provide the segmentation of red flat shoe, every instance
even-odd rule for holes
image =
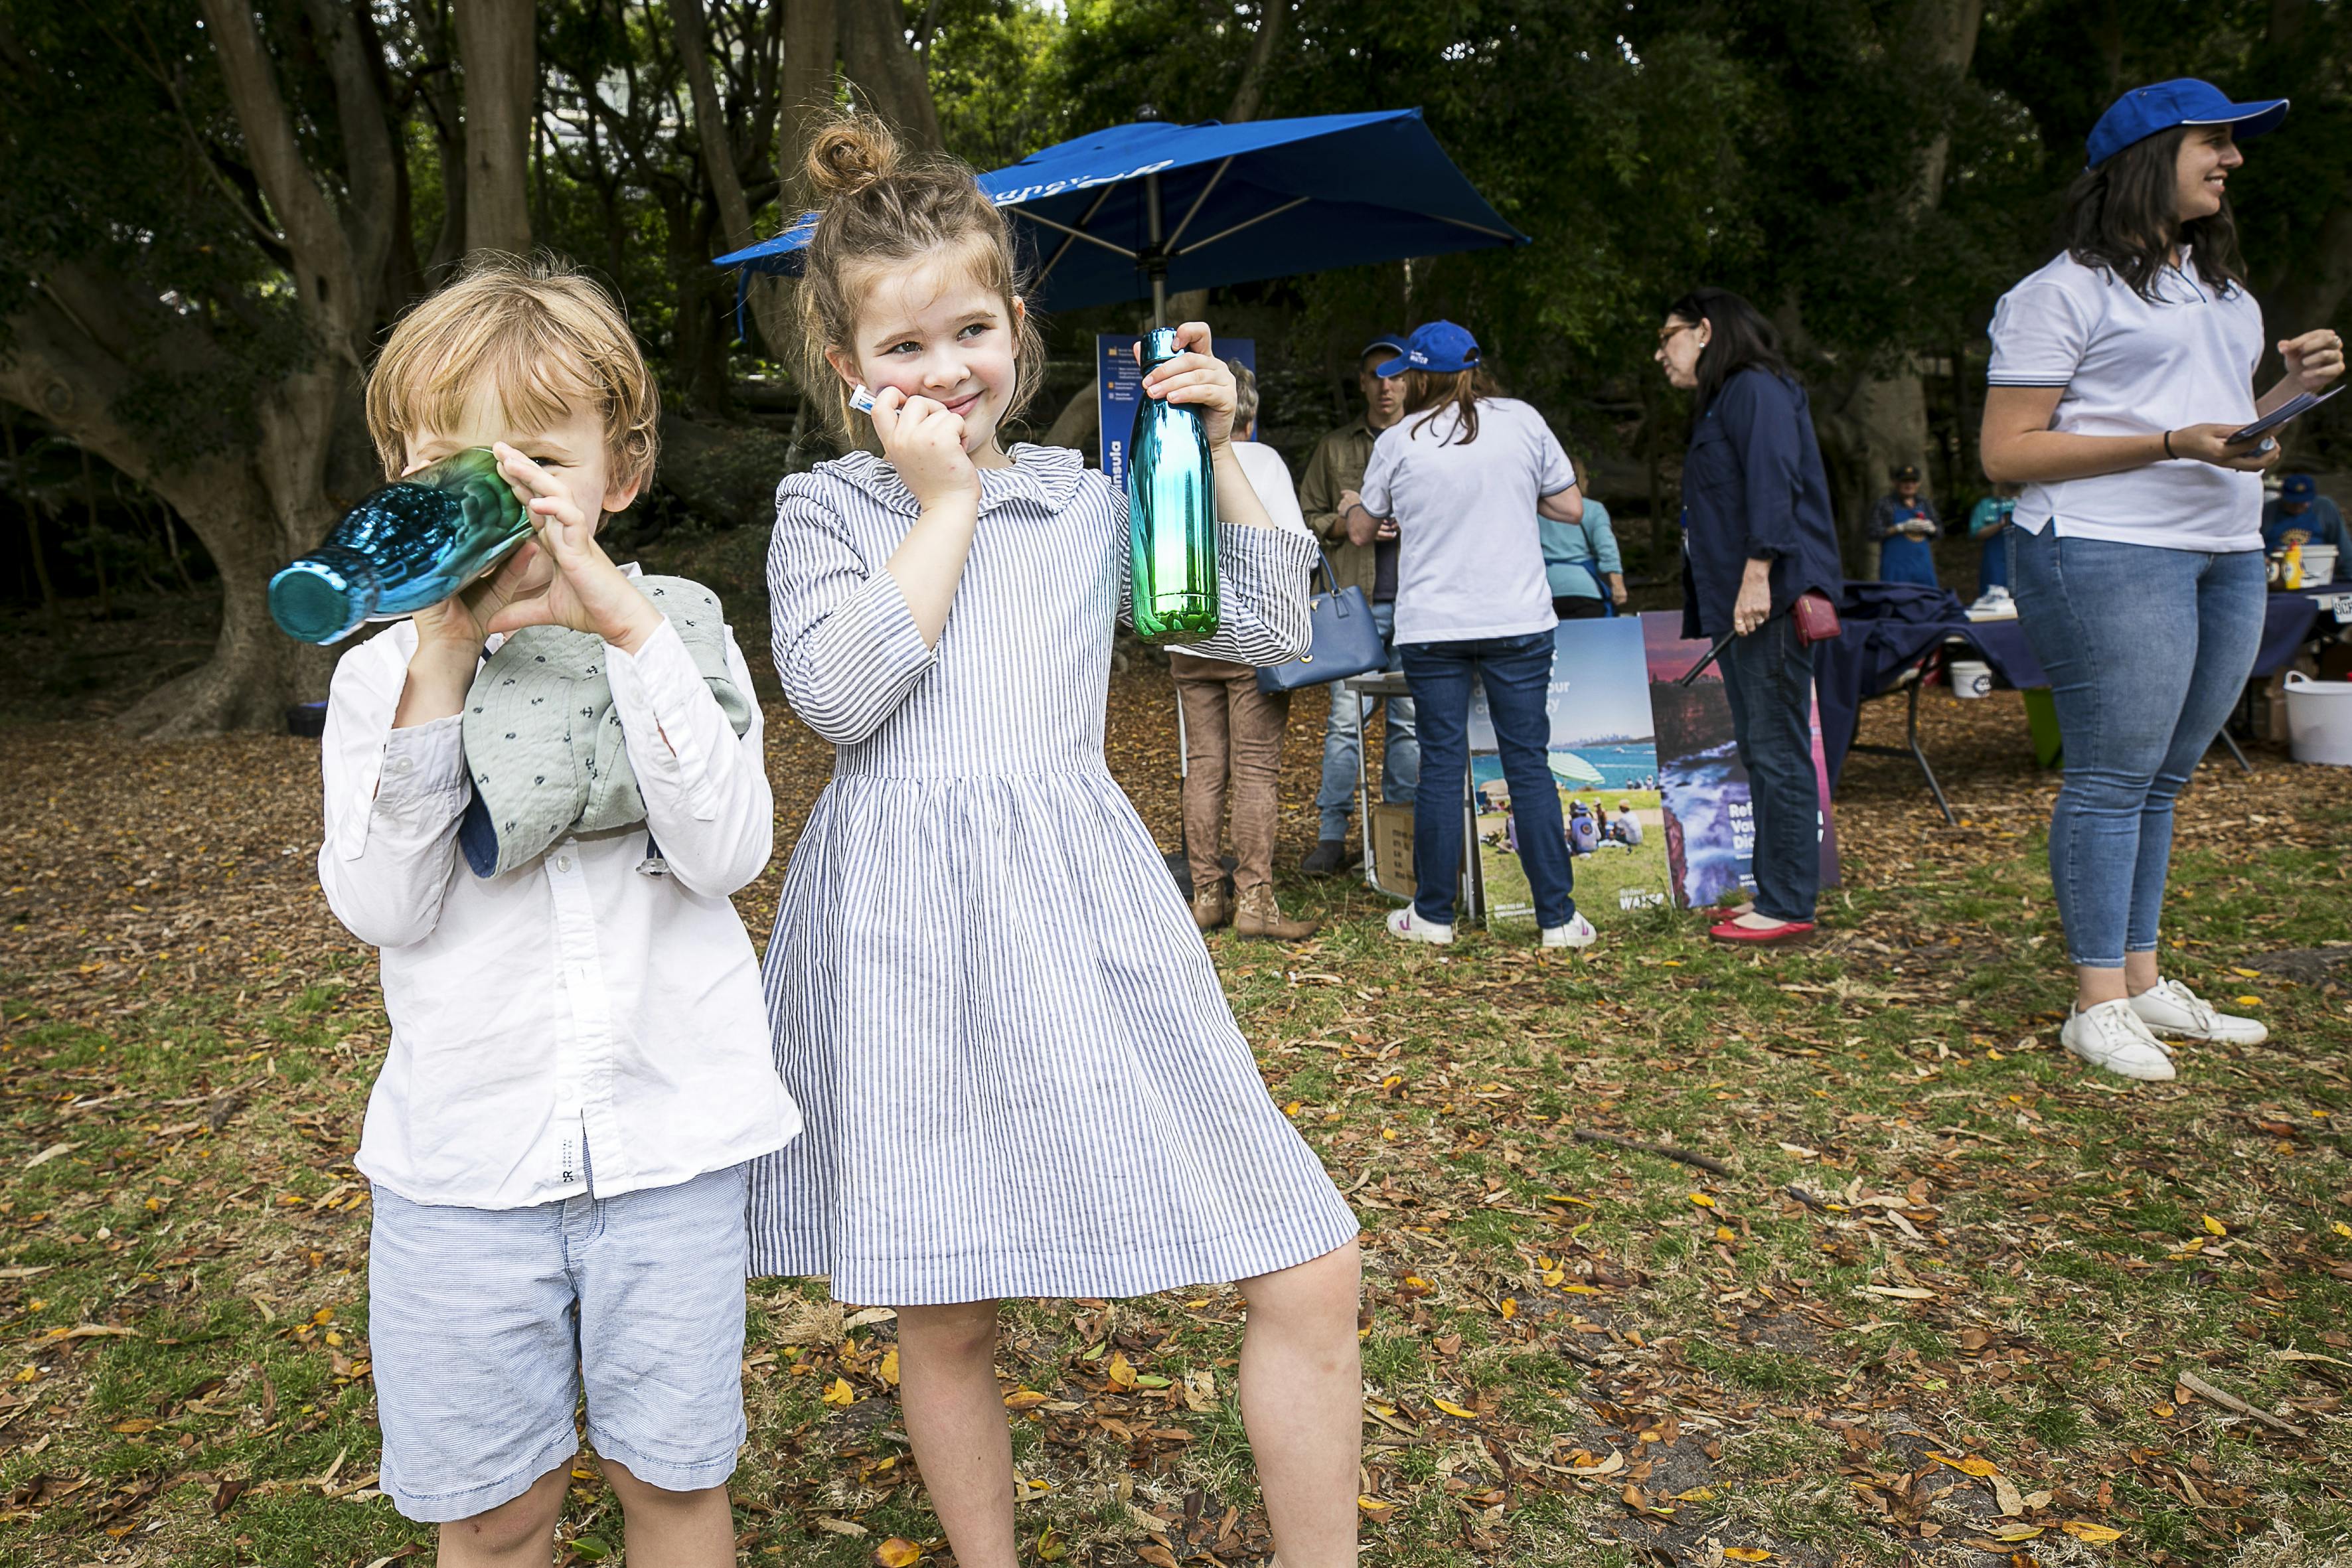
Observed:
[[[1769,927],[1754,928],[1743,926],[1733,920],[1716,924],[1709,929],[1709,940],[1727,944],[1750,945],[1768,945],[1804,942],[1811,939],[1816,929],[1815,922],[1780,922]]]

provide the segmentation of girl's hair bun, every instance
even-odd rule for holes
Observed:
[[[805,165],[813,192],[824,201],[856,195],[885,180],[898,171],[901,161],[898,142],[886,124],[868,115],[849,113],[818,129],[811,143]]]

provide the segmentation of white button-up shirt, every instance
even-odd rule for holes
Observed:
[[[457,717],[393,729],[416,633],[404,621],[343,657],[334,674],[322,750],[325,837],[318,866],[331,909],[354,935],[378,946],[392,1042],[368,1105],[356,1165],[370,1179],[416,1203],[495,1209],[542,1204],[589,1191],[599,1197],[678,1184],[779,1149],[799,1131],[802,1119],[775,1072],[755,952],[729,897],[761,873],[772,851],[772,807],[758,712],[739,739],[677,633],[665,623],[635,657],[608,646],[605,666],[647,823],[622,830],[565,835],[535,862],[496,879],[477,878],[458,852],[457,831],[471,794]],[[747,696],[751,677],[730,635],[728,667]],[[648,865],[649,833],[667,871]]]

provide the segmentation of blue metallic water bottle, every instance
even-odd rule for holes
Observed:
[[[446,599],[494,566],[534,531],[529,515],[499,469],[496,455],[488,447],[468,448],[373,493],[348,512],[320,547],[276,574],[268,589],[271,616],[284,631],[299,640],[319,644],[337,642],[369,620],[397,619]]]
[[[1156,644],[1194,644],[1214,636],[1220,626],[1215,481],[1208,437],[1197,407],[1144,396],[1139,402],[1129,450],[1128,492],[1129,500],[1133,625],[1141,640]],[[1179,354],[1175,330],[1160,328],[1146,333],[1143,359],[1145,374]]]

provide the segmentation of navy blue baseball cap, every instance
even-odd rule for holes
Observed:
[[[2316,496],[2316,484],[2312,475],[2303,473],[2286,475],[2281,488],[2282,499],[2292,501],[2309,501]]]
[[[2211,84],[2197,79],[2178,79],[2135,89],[2126,93],[2105,110],[2088,135],[2088,168],[2095,169],[2116,153],[2152,135],[2182,125],[2231,125],[2238,141],[2248,140],[2278,128],[2290,104],[2286,99],[2237,103]]]
[[[1387,377],[1415,370],[1434,374],[1452,374],[1477,367],[1482,361],[1476,340],[1467,330],[1449,321],[1441,320],[1424,324],[1412,331],[1401,355],[1376,367],[1376,374]]]
[[[1360,353],[1360,360],[1380,351],[1386,351],[1390,357],[1404,354],[1407,351],[1407,342],[1402,335],[1382,333],[1374,337],[1367,342]]]

